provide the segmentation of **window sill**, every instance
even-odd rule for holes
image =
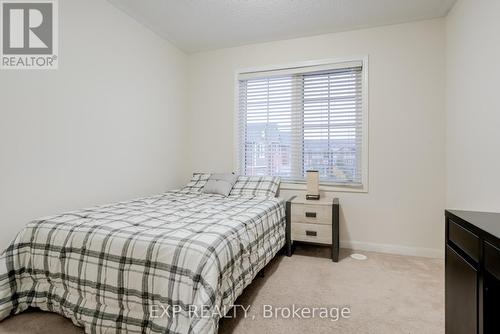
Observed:
[[[354,186],[332,185],[321,185],[320,183],[319,190],[326,192],[339,192],[362,193],[368,193],[368,187],[363,185],[358,187]],[[306,183],[301,183],[281,182],[280,186],[280,190],[299,190],[306,191]]]

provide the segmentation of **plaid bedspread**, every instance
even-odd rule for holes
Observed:
[[[18,235],[0,257],[0,319],[21,312],[31,306],[63,315],[85,329],[86,333],[217,333],[219,319],[257,274],[275,255],[284,244],[285,218],[284,202],[275,198],[224,197],[204,194],[188,194],[172,191],[160,195],[57,215],[29,223]]]

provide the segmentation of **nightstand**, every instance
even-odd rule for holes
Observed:
[[[286,250],[287,256],[292,256],[292,245],[294,241],[298,241],[331,246],[331,257],[333,262],[338,262],[339,252],[339,202],[338,198],[323,198],[319,200],[307,200],[296,195],[286,202]]]

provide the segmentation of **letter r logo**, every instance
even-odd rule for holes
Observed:
[[[21,54],[28,55],[40,55],[53,53],[53,3],[47,2],[22,2],[6,1],[2,3],[2,30],[3,54],[8,54],[17,55]]]

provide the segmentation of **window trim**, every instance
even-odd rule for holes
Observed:
[[[334,59],[327,59],[307,61],[283,64],[252,67],[237,69],[234,76],[234,113],[233,150],[234,154],[233,165],[238,172],[240,172],[239,137],[239,117],[239,77],[244,74],[248,74],[254,72],[259,72],[285,70],[303,68],[313,66],[330,65],[333,67],[338,66],[343,63],[361,62],[363,67],[362,80],[362,115],[363,119],[362,140],[362,169],[362,186],[356,186],[340,184],[324,183],[320,183],[320,191],[368,193],[369,187],[369,79],[369,55],[365,56]],[[288,182],[281,182],[280,189],[287,190],[306,190],[306,182]]]

